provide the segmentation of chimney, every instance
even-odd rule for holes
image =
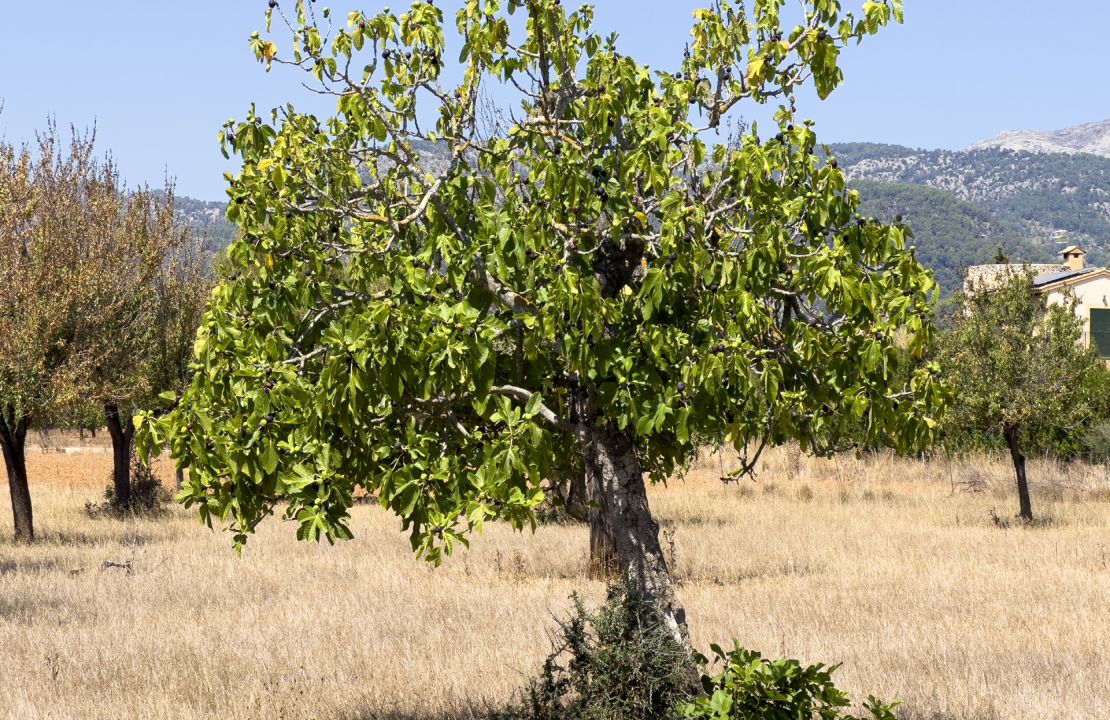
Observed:
[[[1062,252],[1064,263],[1070,270],[1075,271],[1083,270],[1085,267],[1085,251],[1077,246],[1073,245],[1064,249]]]

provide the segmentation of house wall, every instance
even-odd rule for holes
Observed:
[[[1090,312],[1091,308],[1110,309],[1110,276],[1098,275],[1098,276],[1072,284],[1065,288],[1053,289],[1046,293],[1047,302],[1051,304],[1063,304],[1065,300],[1065,292],[1069,288],[1074,292],[1077,300],[1076,314],[1083,323],[1085,344],[1090,345]]]
[[[988,264],[971,266],[966,269],[964,285],[964,292],[971,292],[983,288],[990,288],[999,284],[1009,275],[1016,273],[1030,272],[1034,275],[1045,275],[1062,272],[1070,269],[1064,264]]]

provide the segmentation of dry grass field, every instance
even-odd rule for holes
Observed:
[[[552,614],[565,613],[572,590],[596,601],[604,588],[585,578],[586,529],[548,525],[525,537],[496,526],[437,570],[413,558],[394,518],[369,505],[355,508],[355,541],[331,547],[296,543],[291,525],[270,521],[237,559],[227,535],[206,530],[180,508],[159,521],[90,519],[82,507],[106,485],[110,456],[30,455],[39,542],[31,548],[11,545],[6,487],[0,490],[0,717],[22,720],[97,718],[338,718],[342,719],[470,717],[510,696],[545,656]],[[905,701],[899,716],[914,719],[1110,718],[1110,482],[1102,469],[1033,463],[1034,507],[1049,520],[1040,527],[998,527],[1016,512],[1008,466],[1000,460],[923,463],[885,458],[809,460],[786,448],[769,455],[757,481],[722,487],[716,460],[708,457],[689,477],[651,495],[673,557],[696,646],[736,639],[769,655],[844,664],[837,675],[846,690]]]

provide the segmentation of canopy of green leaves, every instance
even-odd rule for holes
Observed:
[[[840,83],[839,50],[901,17],[900,1],[866,2],[860,15],[845,14],[836,0],[809,0],[795,28],[782,28],[780,0],[728,3],[696,13],[689,47],[676,72],[655,72],[619,52],[616,39],[593,32],[591,7],[570,11],[556,0],[468,0],[456,13],[463,81],[454,89],[443,86],[443,9],[420,1],[402,15],[352,13],[343,25],[305,1],[277,14],[291,31],[290,48],[256,35],[251,45],[262,63],[299,67],[337,101],[337,114],[323,120],[287,108],[226,127],[224,146],[242,158],[242,171],[231,181],[229,217],[243,232],[227,253],[232,273],[211,300],[196,346],[195,378],[173,413],[144,425],[144,449],[168,448],[191,472],[183,497],[208,520],[232,521],[239,542],[281,502],[306,539],[348,537],[347,512],[358,485],[372,493],[410,528],[414,548],[434,561],[492,517],[528,526],[548,478],[563,476],[580,463],[579,441],[601,425],[631,436],[644,471],[662,481],[693,456],[700,442],[754,443],[798,440],[809,452],[828,453],[863,442],[917,448],[927,439],[942,394],[928,366],[898,388],[898,331],[918,357],[930,339],[932,279],[907,246],[908,228],[866,222],[840,171],[820,158],[812,125],[797,118],[792,90],[811,81],[823,97]],[[777,134],[764,142],[755,127],[728,144],[708,146],[703,139],[744,103],[779,103]],[[510,116],[479,103],[489,82],[517,87],[522,105]],[[423,142],[449,148],[449,160],[432,171],[418,150]],[[421,125],[420,104],[435,108],[435,128]]]
[[[977,434],[1000,437],[1008,430],[1015,430],[1029,440],[1081,428],[1104,408],[1105,371],[1094,351],[1083,343],[1084,322],[1076,315],[1073,295],[1063,304],[1048,304],[1044,295],[1035,293],[1031,274],[1017,265],[996,284],[970,288],[953,310],[950,329],[940,336],[939,362],[957,398],[944,421],[947,433],[955,438]]]

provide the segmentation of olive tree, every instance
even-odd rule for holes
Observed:
[[[113,500],[118,507],[130,507],[133,439],[135,428],[132,418],[137,409],[154,407],[158,393],[180,391],[186,379],[185,366],[199,322],[207,286],[198,242],[176,216],[173,187],[159,194],[146,188],[130,193],[117,186],[94,207],[96,228],[92,234],[96,247],[86,272],[90,280],[90,290],[82,295],[83,312],[78,341],[79,351],[88,357],[89,373],[83,399],[100,407],[113,444]]]
[[[0,142],[0,443],[5,459],[17,541],[34,540],[33,513],[25,459],[25,436],[33,426],[63,420],[86,422],[98,407],[109,427],[115,451],[114,487],[116,500],[126,505],[129,492],[134,408],[154,406],[157,392],[181,389],[186,376],[185,363],[198,325],[206,288],[199,248],[175,220],[172,191],[162,195],[145,189],[129,193],[121,186],[114,162],[96,158],[94,133],[75,134],[67,145],[52,124],[40,135],[36,146],[19,148]]]
[[[435,562],[492,519],[528,527],[551,479],[584,472],[628,583],[655,603],[676,638],[687,635],[645,491],[645,480],[664,481],[695,456],[698,441],[726,441],[740,451],[793,439],[813,453],[830,453],[863,441],[912,448],[927,438],[940,394],[929,367],[895,387],[900,355],[891,337],[901,328],[917,353],[929,342],[932,277],[914,258],[904,227],[879,225],[856,214],[859,201],[834,163],[822,161],[811,124],[797,117],[793,90],[809,83],[826,96],[840,83],[839,51],[901,15],[900,2],[866,2],[860,15],[847,14],[835,0],[807,0],[796,28],[782,27],[779,1],[719,2],[695,14],[690,44],[669,72],[653,71],[620,52],[615,36],[595,34],[589,5],[571,11],[557,0],[469,0],[454,15],[462,46],[457,86],[445,85],[444,10],[421,1],[402,14],[353,12],[341,23],[313,3],[273,4],[268,17],[288,26],[287,42],[256,34],[252,49],[266,66],[290,65],[336,102],[336,115],[322,119],[286,107],[227,126],[222,139],[243,165],[229,185],[229,216],[243,231],[227,254],[234,272],[213,294],[197,341],[195,374],[174,412],[142,426],[144,447],[169,450],[191,470],[182,498],[206,520],[230,523],[237,544],[278,507],[299,525],[300,539],[349,538],[348,512],[356,486],[363,486],[400,517],[417,553]],[[705,139],[747,104],[778,103],[777,128],[764,138],[754,126],[731,145],[709,145]],[[516,93],[521,105],[497,122],[485,122],[480,98],[492,83]]]
[[[1095,352],[1083,343],[1083,321],[1076,315],[1074,295],[1063,304],[1048,304],[1045,297],[1034,292],[1031,272],[1016,265],[995,284],[970,287],[953,308],[950,328],[940,335],[939,358],[943,375],[957,397],[944,422],[946,430],[1000,437],[1009,449],[1017,483],[1020,517],[1028,521],[1034,518],[1026,472],[1024,448],[1031,435],[1077,428],[1094,419],[1104,399],[1093,396],[1091,389],[1102,385],[1096,376],[1105,372]]]
[[[17,541],[30,542],[34,537],[33,513],[25,459],[25,441],[28,430],[37,422],[79,399],[89,357],[80,353],[76,340],[83,320],[81,299],[90,287],[89,261],[94,255],[92,208],[112,180],[111,167],[93,160],[93,136],[75,136],[67,147],[60,142],[54,125],[39,137],[36,149],[0,143],[0,440],[6,467]]]

